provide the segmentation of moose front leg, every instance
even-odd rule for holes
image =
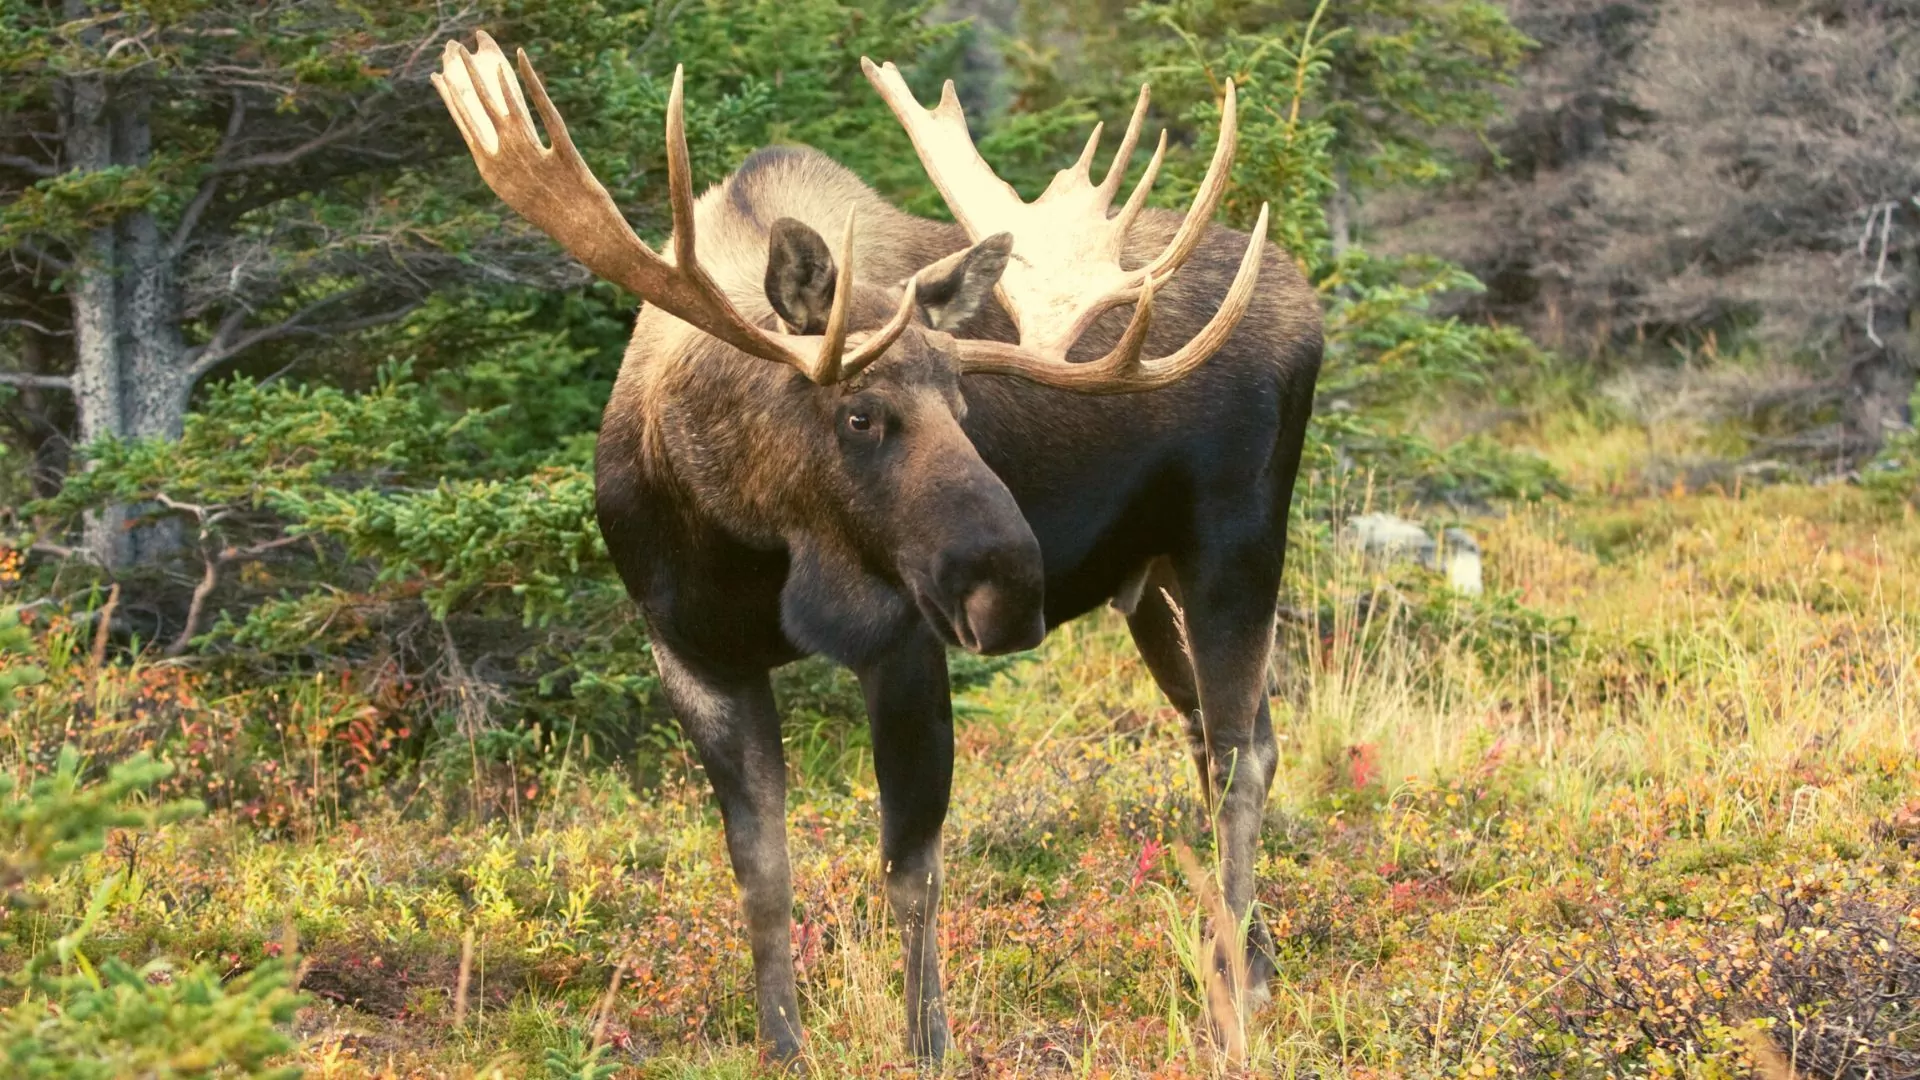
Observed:
[[[941,831],[948,807],[953,767],[953,737],[949,683],[944,648],[928,634],[917,633],[859,672],[869,714],[881,807],[882,863],[889,900],[903,938],[908,1049],[919,1059],[935,1063],[944,1057],[951,1042],[941,981],[937,921],[942,886]]]
[[[777,1060],[792,1061],[800,1054],[802,1031],[797,1002],[791,938],[792,892],[785,829],[785,773],[779,719],[767,671],[723,673],[689,662],[656,637],[652,649],[669,703],[697,751],[720,806],[731,862],[741,895],[753,959],[759,1039]]]

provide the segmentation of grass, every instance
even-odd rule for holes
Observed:
[[[1171,845],[1208,846],[1184,739],[1111,612],[1062,628],[1034,656],[964,689],[942,936],[958,1057],[951,1070],[975,1076],[1902,1076],[1920,1063],[1920,523],[1844,485],[1647,493],[1617,431],[1568,423],[1551,455],[1597,461],[1577,498],[1472,521],[1486,549],[1489,595],[1469,603],[1406,571],[1388,577],[1312,548],[1295,561],[1274,706],[1282,751],[1257,878],[1281,971],[1249,1029],[1246,1069],[1226,1066],[1203,1035],[1193,961],[1205,930]],[[639,770],[592,764],[572,748],[551,748],[534,768],[469,774],[486,801],[408,776],[374,702],[324,678],[268,701],[230,696],[184,667],[144,663],[94,670],[77,632],[42,623],[51,677],[0,730],[18,769],[69,737],[102,758],[151,744],[182,765],[173,783],[226,809],[146,836],[124,836],[62,879],[43,910],[8,916],[25,943],[59,934],[106,873],[129,870],[129,887],[95,933],[95,947],[139,961],[160,951],[240,971],[293,945],[304,958],[299,1060],[313,1077],[552,1076],[755,1077],[749,969],[716,816],[697,768],[668,741]],[[845,680],[811,668],[789,739],[796,944],[812,1065],[827,1076],[904,1072],[898,953],[878,884],[876,802],[861,724],[836,711]],[[251,798],[219,798],[244,772]]]

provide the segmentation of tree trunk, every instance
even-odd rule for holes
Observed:
[[[72,293],[75,357],[73,383],[80,445],[123,433],[122,384],[124,368],[118,283],[117,227],[110,224],[92,231],[76,255],[77,281]],[[78,77],[67,86],[64,143],[74,169],[94,172],[111,167],[114,162],[112,110],[106,81],[97,77]],[[127,561],[124,508],[112,507],[89,514],[85,524],[85,546],[99,564],[114,569]]]
[[[151,211],[138,210],[92,232],[79,250],[72,299],[75,334],[74,393],[82,445],[104,438],[179,437],[191,388],[179,329],[180,311],[172,254]],[[65,92],[65,142],[73,168],[83,171],[146,166],[151,158],[150,100],[144,92],[117,87],[98,75],[71,78]],[[129,509],[117,506],[95,512],[86,520],[85,547],[104,568],[117,569],[162,555],[177,544],[177,529],[128,530]]]

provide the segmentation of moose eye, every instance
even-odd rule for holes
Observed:
[[[846,423],[852,431],[862,433],[869,432],[873,424],[870,415],[863,412],[857,412],[848,415]]]

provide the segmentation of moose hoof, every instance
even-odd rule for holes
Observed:
[[[1263,923],[1256,921],[1245,943],[1241,967],[1245,980],[1241,1003],[1243,1016],[1271,1002],[1270,982],[1277,975],[1277,966],[1272,954],[1271,938]],[[1230,990],[1233,986],[1234,972],[1227,950],[1233,945],[1225,938],[1216,940],[1213,961],[1215,976],[1221,988]]]
[[[1246,944],[1245,962],[1247,975],[1246,1004],[1249,1012],[1264,1006],[1273,1000],[1269,983],[1277,974],[1277,966],[1272,955],[1272,945],[1263,925],[1259,925]]]

